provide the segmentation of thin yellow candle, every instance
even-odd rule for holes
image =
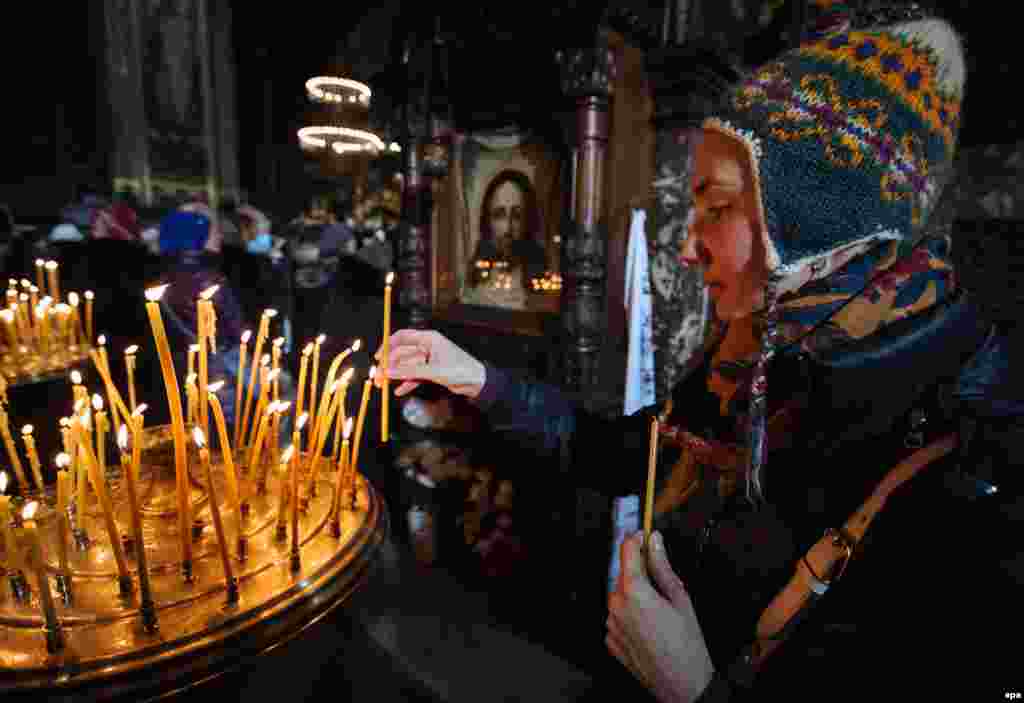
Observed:
[[[139,442],[135,441],[129,451],[129,434],[128,425],[122,424],[119,430],[117,439],[120,452],[122,470],[125,476],[126,491],[128,495],[140,591],[140,608],[145,629],[152,634],[157,628],[155,608],[148,570],[148,561],[145,546],[137,484],[138,476],[138,458],[140,454],[137,446]],[[141,424],[142,420],[141,416],[134,416],[130,418],[131,423]]]
[[[348,470],[349,458],[349,440],[353,426],[353,418],[348,418],[344,424],[342,441],[337,461],[337,469],[334,500],[331,517],[332,531],[335,537],[340,537],[340,513]]]
[[[252,407],[253,395],[259,368],[255,360],[261,359],[262,346],[269,335],[269,328],[270,320],[277,315],[276,310],[268,309],[262,314],[253,353],[253,362],[250,374],[242,425],[242,437],[250,438],[249,431],[249,420]],[[254,424],[260,417],[258,413],[252,416]]]
[[[218,284],[202,291],[197,302],[197,315],[199,347],[199,389],[206,389],[209,384],[208,371],[208,358],[214,338],[214,314],[212,298],[220,288]],[[205,436],[209,435],[208,410],[208,399],[206,393],[198,393],[198,402],[199,422]]]
[[[36,286],[41,290],[45,288],[45,279],[44,275],[46,262],[42,258],[38,258],[35,260],[36,280]]]
[[[94,422],[96,438],[96,453],[98,466],[101,476],[106,476],[106,447],[105,436],[107,431],[109,430],[107,416],[103,409],[104,405],[102,399],[98,394],[94,394],[92,400],[92,404],[94,411]]]
[[[251,331],[246,329],[241,336],[239,370],[236,383],[234,413],[234,438],[233,447],[240,447],[240,438],[242,407],[242,400],[243,382],[245,371],[248,342],[251,336]]]
[[[6,409],[0,406],[0,430],[9,458],[10,462],[13,467],[19,483],[19,489],[23,495],[27,493],[29,487],[23,467],[10,431],[9,418]]]
[[[8,481],[8,476],[6,472],[0,472],[0,535],[5,543],[5,551],[8,561],[8,571],[16,571],[24,568],[22,553],[12,527],[12,515],[10,505],[11,498],[6,493]]]
[[[309,471],[312,477],[315,473],[317,464],[328,432],[336,410],[335,395],[340,387],[340,380],[335,382],[330,386],[325,388],[324,396],[320,404],[319,416],[315,418],[312,430],[313,438],[310,444],[310,452],[308,460]]]
[[[287,508],[292,474],[296,472],[297,459],[296,445],[292,444],[282,454],[280,460],[281,485],[280,487],[276,533],[277,539],[283,541],[287,535]]]
[[[310,341],[304,348],[301,354],[300,369],[297,389],[296,412],[299,416],[303,413],[304,405],[305,383],[309,359],[315,345]]]
[[[212,471],[209,452],[207,448],[205,435],[200,428],[196,426],[193,430],[194,441],[199,449],[200,462],[207,482],[207,488],[209,495],[209,505],[217,536],[219,548],[228,594],[228,603],[237,602],[239,596],[237,581],[233,573],[228,546],[220,512]]]
[[[85,304],[85,339],[91,341],[94,337],[93,312],[93,303],[95,295],[90,289],[84,292]]]
[[[285,337],[277,337],[272,344],[272,371],[279,371],[282,348],[285,341]],[[273,401],[280,401],[279,374],[275,378],[273,384]]]
[[[18,336],[14,313],[10,308],[0,311],[0,320],[2,320],[5,333],[12,354],[17,353],[20,346]]]
[[[80,520],[84,518],[85,513],[88,503],[88,482],[86,464],[81,458],[81,452],[79,451],[73,423],[69,420],[69,431],[71,435],[72,445],[71,455],[73,463],[72,469],[75,473],[76,477],[76,509]],[[76,404],[76,417],[79,411],[79,408],[84,401],[81,401]],[[81,521],[78,526],[82,526]]]
[[[69,455],[62,453],[57,455],[56,462],[58,469],[56,473],[57,502],[58,549],[59,568],[66,592],[70,594],[71,580],[71,574],[68,557],[68,538],[70,534],[70,526],[68,520],[68,510],[71,497],[71,475],[66,469],[71,460]]]
[[[133,413],[131,417],[132,422],[130,426],[133,435],[132,444],[132,453],[131,464],[134,476],[134,480],[138,483],[141,462],[141,458],[144,424],[144,413],[147,408],[147,404],[140,404]]]
[[[75,345],[73,335],[73,331],[70,323],[71,319],[71,306],[64,303],[59,303],[54,309],[53,314],[57,316],[60,330],[60,335],[64,343],[64,347],[69,348]]]
[[[116,389],[112,379],[106,346],[106,338],[102,333],[97,339],[97,350],[101,365],[99,371],[104,382],[107,398],[107,403],[113,426],[119,426],[119,410],[124,407],[124,403]],[[129,414],[125,408],[125,417]]]
[[[292,525],[291,544],[291,567],[293,571],[297,571],[300,567],[299,546],[299,495],[298,491],[299,481],[299,464],[298,457],[294,457],[290,463],[290,476],[291,510]]]
[[[190,489],[186,461],[186,442],[180,392],[175,374],[170,350],[159,307],[159,301],[166,289],[167,285],[148,289],[145,293],[147,300],[146,307],[159,354],[166,392],[170,408],[174,446],[178,501],[179,534],[181,542],[183,572],[187,580],[191,580],[192,548],[190,536],[192,519],[191,514]]]
[[[339,441],[342,437],[343,433],[343,428],[348,419],[346,408],[347,394],[350,381],[354,373],[354,368],[349,368],[342,375],[341,382],[341,386],[339,390],[339,402],[338,411],[336,415],[337,421],[334,446],[332,452],[333,461],[337,461],[339,449]]]
[[[187,376],[185,381],[187,402],[187,425],[191,427],[195,425],[196,421],[197,399],[197,387],[196,383],[197,377],[195,373],[192,373]]]
[[[35,320],[35,329],[38,335],[38,340],[40,352],[46,354],[49,350],[50,345],[49,334],[49,326],[47,323],[46,304],[45,301],[40,303],[34,312]]]
[[[645,548],[649,547],[652,528],[655,485],[656,468],[659,434],[659,423],[657,417],[653,417],[651,423],[649,445],[649,456],[645,500],[645,506],[643,528],[643,544]]]
[[[356,423],[355,437],[352,452],[350,471],[358,471],[358,463],[361,440],[369,397],[376,371],[376,366],[372,366],[369,372],[368,377],[364,383],[363,392],[359,411]]]
[[[309,408],[310,416],[315,420],[319,417],[318,410],[318,402],[317,391],[319,376],[319,362],[321,345],[326,339],[325,334],[321,334],[316,337],[314,343],[312,372],[310,381],[311,385],[309,403]],[[328,384],[324,384],[326,389]]]
[[[27,557],[27,562],[37,578],[39,594],[44,617],[44,628],[46,635],[47,651],[52,654],[64,648],[64,640],[59,624],[47,574],[37,527],[34,517],[38,507],[38,502],[32,501],[25,506],[22,513],[23,522],[22,529],[27,545],[26,553]]]
[[[213,411],[215,423],[217,427],[223,461],[227,499],[241,526],[241,508],[240,493],[225,419],[222,406],[216,394],[224,387],[225,381],[219,381],[207,387],[208,398]]]
[[[58,263],[52,260],[45,263],[49,284],[49,296],[55,301],[60,301],[61,297],[59,284]]]
[[[271,384],[271,377],[274,373],[269,370],[269,358],[266,365],[261,362],[260,379],[260,396],[257,402],[254,417],[254,426],[251,428],[253,433],[257,432],[256,422],[261,419],[269,402],[269,395]],[[250,435],[250,454],[252,450],[252,435]]]
[[[187,367],[186,378],[195,375],[196,358],[200,350],[200,344],[192,344],[188,347],[187,354]]]
[[[25,444],[28,457],[33,476],[38,490],[42,492],[45,486],[41,470],[41,467],[34,440],[33,434],[33,425],[27,424],[22,427],[22,438]]]
[[[76,438],[80,453],[81,460],[85,462],[90,480],[99,500],[104,520],[105,526],[118,569],[120,590],[122,595],[128,595],[132,589],[132,583],[128,570],[119,530],[114,519],[113,507],[107,489],[105,477],[101,474],[98,462],[86,437],[82,423],[78,422],[72,424],[77,436]]]
[[[250,476],[257,469],[259,461],[261,457],[263,443],[267,426],[269,422],[271,415],[276,411],[277,403],[272,403],[266,409],[259,421],[255,439],[251,444],[249,450],[249,461],[248,463]]]
[[[125,363],[129,389],[129,410],[134,413],[137,407],[137,401],[135,381],[136,357],[138,350],[138,345],[131,345],[124,350]]]
[[[76,403],[83,398],[86,397],[86,390],[83,384],[83,379],[81,373],[77,370],[75,370],[70,373],[70,380],[72,385],[73,395],[72,401]]]
[[[29,286],[27,289],[29,293],[29,301],[30,309],[35,309],[38,304],[39,300],[39,289],[34,286]],[[21,282],[24,284],[26,281]]]
[[[392,287],[394,272],[389,272],[386,280],[384,302],[384,323],[382,347],[382,354],[383,364],[381,370],[381,389],[382,393],[381,400],[381,443],[387,443],[389,439],[389,379],[387,374],[389,349],[389,341],[391,330],[391,307]]]
[[[68,301],[72,311],[71,318],[73,345],[77,346],[82,339],[86,339],[79,312],[80,298],[77,292],[71,291],[68,296]]]
[[[338,370],[342,362],[351,354],[359,350],[361,346],[361,340],[356,339],[349,348],[339,353],[332,362],[326,378],[325,388],[329,388],[333,384]],[[314,437],[310,436],[308,441],[312,441]]]

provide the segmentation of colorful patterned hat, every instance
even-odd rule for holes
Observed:
[[[779,282],[778,295],[797,290],[812,280],[822,279],[880,241],[905,239],[926,219],[939,196],[955,150],[966,71],[961,44],[953,29],[943,20],[931,18],[863,31],[843,30],[804,45],[759,68],[731,92],[727,107],[703,126],[741,140],[751,157],[755,181],[760,189],[768,267]]]

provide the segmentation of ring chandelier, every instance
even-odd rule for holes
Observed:
[[[365,107],[370,106],[371,90],[366,84],[350,79],[326,76],[318,76],[309,79],[306,83],[307,93],[311,99],[317,102],[332,104],[357,103]]]
[[[298,130],[298,136],[301,146],[306,149],[318,149],[329,148],[338,154],[360,152],[401,151],[397,143],[386,144],[376,135],[369,131],[339,126],[310,126]]]

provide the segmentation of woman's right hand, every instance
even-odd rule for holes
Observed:
[[[483,388],[486,377],[485,367],[481,362],[436,331],[404,329],[395,332],[390,339],[388,366],[388,376],[390,380],[402,381],[394,390],[395,396],[402,396],[410,392],[424,382],[430,382],[443,386],[452,392],[472,399],[477,397]],[[374,357],[380,363],[382,350],[378,349]]]

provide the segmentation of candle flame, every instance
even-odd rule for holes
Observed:
[[[285,340],[284,336],[273,339],[272,346],[276,347],[280,347],[284,344]]]
[[[8,483],[8,476],[6,472],[0,472],[0,494],[4,494],[6,492],[6,488]]]
[[[351,347],[352,351],[355,352],[359,351],[361,347],[361,339],[356,339],[353,343]]]
[[[353,419],[354,418],[350,417],[346,419],[343,430],[343,439],[347,441],[350,437],[353,427]]]
[[[63,417],[59,419],[59,425],[63,428],[68,426],[71,420],[67,417]]]
[[[59,469],[63,469],[71,465],[71,457],[67,453],[61,452],[56,455],[55,459],[55,463]]]
[[[394,272],[389,272],[386,278],[386,284],[387,286],[391,286],[394,278]]]
[[[342,375],[340,380],[342,384],[347,386],[350,382],[355,370],[353,367],[349,367]]]
[[[200,297],[201,297],[205,300],[210,300],[216,293],[219,289],[220,285],[215,285],[206,289],[200,293]]]
[[[310,341],[304,348],[302,352],[302,356],[309,356],[313,351],[314,347],[314,343]]]
[[[287,464],[291,459],[294,453],[296,447],[292,444],[282,453],[280,461],[281,464]]]
[[[261,357],[260,364],[263,365],[269,365],[271,361],[271,357],[270,354],[265,354]]]
[[[14,313],[9,309],[5,309],[2,311],[0,311],[0,316],[4,321],[8,323],[12,323],[14,318]]]
[[[55,260],[51,260],[46,262],[45,267],[48,271],[52,271],[57,269],[58,264]]]
[[[371,366],[368,377],[370,380],[374,379],[376,372],[377,368],[375,364],[374,366]]]
[[[127,451],[129,438],[127,425],[122,423],[118,431],[117,442],[119,448],[123,451]]]
[[[197,375],[194,371],[186,376],[186,385],[195,385],[197,379]]]
[[[199,344],[191,344],[188,349],[189,353],[198,353],[200,349],[200,348]]]
[[[207,385],[207,392],[213,394],[219,392],[223,388],[225,384],[225,380],[221,380]]]
[[[73,370],[70,375],[71,380],[74,385],[81,385],[83,380],[81,373],[77,370]]]
[[[79,304],[79,297],[77,292],[70,292],[68,296],[68,301],[72,307],[77,307]]]
[[[45,265],[45,261],[41,258],[37,258],[35,261],[35,265],[38,267],[42,267]]]
[[[170,284],[165,284],[160,286],[150,288],[145,290],[145,296],[148,301],[153,302],[159,301],[166,291]],[[91,299],[92,295],[91,291],[86,291],[85,295],[87,299]]]
[[[321,334],[316,337],[316,345],[320,345],[326,340],[327,336],[325,334]]]
[[[127,355],[133,355],[137,353],[139,348],[138,345],[131,345],[125,349],[124,353]]]
[[[202,430],[202,429],[198,427],[194,427],[193,432],[193,437],[196,444],[199,448],[204,448],[206,443],[205,435]]]
[[[32,521],[38,509],[39,505],[38,501],[32,501],[24,506],[22,513],[22,517],[24,521]]]
[[[37,294],[39,293],[39,289],[36,285],[32,285],[29,290],[31,294]]]
[[[307,422],[309,416],[308,412],[303,412],[298,419],[296,425],[296,431],[301,431]]]
[[[31,282],[24,278],[22,279],[21,279],[20,283],[23,288],[30,289],[32,285]]]
[[[277,316],[278,312],[274,309],[266,309],[263,314],[265,316],[268,318],[272,318]]]
[[[18,295],[18,299],[22,302],[28,301],[30,297],[27,293],[20,293],[22,294]],[[45,301],[47,299],[45,298],[41,301],[41,303]]]
[[[25,424],[22,429],[22,435],[28,436],[32,434],[34,429],[32,424]]]
[[[102,411],[104,405],[102,397],[98,394],[94,394],[92,398],[92,406],[97,412]]]
[[[146,410],[148,408],[148,404],[143,403],[139,404],[133,412],[132,415],[138,417],[142,415]]]
[[[291,401],[280,401],[277,405],[276,412],[280,414],[287,412],[291,405]]]
[[[104,346],[106,343],[106,339],[105,335],[102,334],[97,337],[97,342],[99,346]]]
[[[156,297],[150,299],[153,300],[158,300],[168,286],[164,286],[146,290],[146,297],[150,298],[151,290]],[[83,293],[86,300],[93,300],[95,296],[92,290],[88,290]]]
[[[251,330],[245,330],[241,336],[241,344],[247,344],[251,338],[252,334]]]

